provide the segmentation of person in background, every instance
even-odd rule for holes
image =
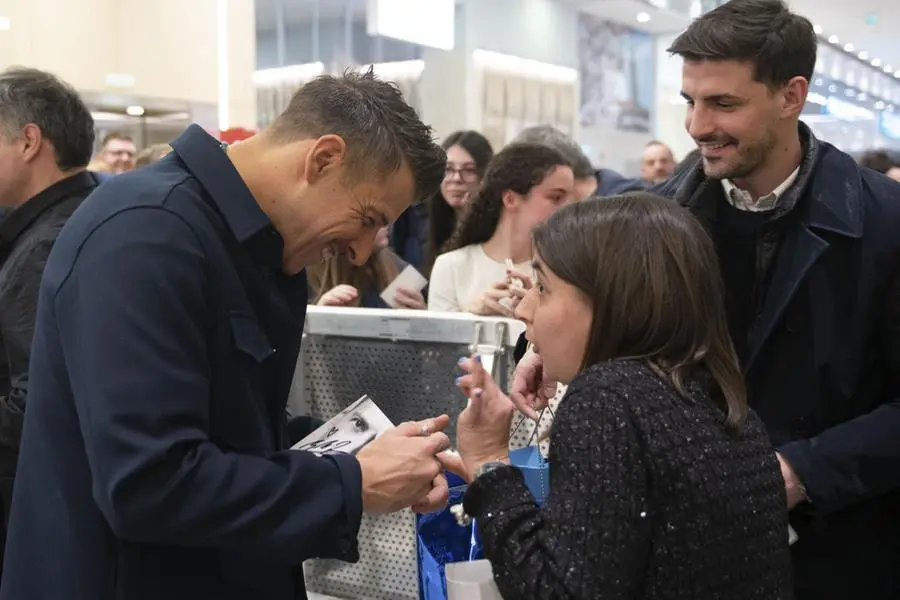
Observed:
[[[171,144],[176,157],[115,177],[99,186],[68,222],[50,255],[40,288],[26,411],[0,600],[227,599],[293,600],[306,598],[302,562],[312,556],[358,561],[357,535],[363,514],[380,515],[410,506],[424,512],[446,506],[448,490],[436,454],[447,449],[446,416],[398,425],[354,455],[319,456],[286,448],[285,408],[298,359],[307,306],[306,267],[336,254],[362,266],[371,254],[376,235],[413,202],[437,192],[447,157],[396,86],[378,79],[371,70],[317,78],[298,89],[283,113],[263,131],[239,145],[227,147],[194,124]]]
[[[160,160],[169,154],[172,150],[171,146],[167,144],[156,144],[142,150],[138,153],[135,162],[135,168],[140,168],[154,163]]]
[[[654,140],[646,145],[642,154],[641,161],[641,179],[648,184],[652,185],[662,183],[666,181],[673,175],[676,165],[674,155],[669,147],[660,141]]]
[[[573,171],[575,181],[574,194],[577,201],[585,200],[595,192],[598,186],[597,179],[593,166],[581,148],[573,139],[554,127],[547,125],[540,125],[527,128],[518,134],[510,143],[525,143],[545,145],[556,150],[566,158]]]
[[[766,424],[781,466],[791,523],[799,539],[791,546],[796,600],[900,599],[900,436],[900,184],[861,166],[850,156],[817,139],[800,118],[816,63],[817,37],[812,23],[777,0],[732,0],[697,18],[669,49],[684,59],[682,92],[687,102],[686,128],[700,149],[702,160],[660,188],[662,193],[688,207],[705,225],[715,241],[724,282],[726,311],[749,391],[749,403]],[[526,412],[543,387],[534,355],[525,355],[511,393]]]
[[[468,130],[452,133],[441,143],[447,153],[447,168],[439,192],[427,200],[428,229],[425,268],[422,272],[428,278],[438,255],[445,250],[444,249],[456,227],[467,202],[478,190],[494,152],[488,140],[479,132]]]
[[[574,200],[574,176],[568,160],[552,147],[538,144],[510,144],[493,158],[484,177],[481,187],[469,203],[456,231],[447,246],[448,251],[437,258],[432,274],[428,299],[428,310],[511,316],[510,299],[512,282],[507,261],[511,261],[515,278],[527,287],[531,279],[521,274],[529,271],[531,251],[531,228],[545,220],[558,209]]]
[[[111,173],[118,174],[133,170],[135,167],[136,145],[132,137],[121,132],[114,131],[109,133],[103,138],[98,158],[108,165]]]
[[[687,210],[669,200],[639,192],[566,206],[535,229],[533,263],[536,281],[515,311],[544,360],[545,375],[569,386],[555,415],[550,444],[549,494],[543,507],[538,507],[519,470],[508,465],[510,425],[515,407],[477,360],[464,361],[458,385],[470,399],[457,424],[458,460],[449,456],[448,465],[470,483],[464,498],[464,512],[475,520],[502,597],[521,600],[618,598],[632,600],[791,600],[791,572],[785,494],[778,463],[760,418],[749,410],[739,363],[729,336],[713,242]]]
[[[24,416],[29,394],[29,376],[38,292],[43,271],[60,230],[84,199],[98,184],[98,178],[84,170],[91,157],[94,140],[94,123],[89,110],[73,88],[51,74],[35,69],[10,69],[0,74],[0,205],[11,212],[0,224],[0,508],[3,520],[0,526],[0,559],[3,551]]]
[[[392,226],[390,234],[391,246],[399,256],[427,277],[437,256],[453,232],[458,214],[470,195],[477,189],[488,163],[493,155],[493,150],[487,139],[475,130],[453,131],[441,144],[449,156],[444,179],[439,192],[424,202],[412,205]]]
[[[373,252],[363,266],[353,265],[345,256],[335,256],[323,263],[307,268],[311,293],[310,297],[315,299],[314,303],[321,306],[345,306],[349,307],[425,309],[425,301],[420,291],[402,288],[398,289],[393,306],[384,303],[380,295],[407,265],[404,261],[389,248],[387,228],[381,228],[375,239]]]

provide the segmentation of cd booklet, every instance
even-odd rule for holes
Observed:
[[[293,446],[292,449],[306,451],[319,455],[338,453],[355,454],[385,431],[394,426],[372,399],[368,395],[364,395]]]

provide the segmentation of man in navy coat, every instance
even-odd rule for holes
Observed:
[[[900,599],[900,185],[871,170],[859,167],[851,157],[819,139],[799,120],[815,70],[817,37],[809,20],[793,13],[779,0],[733,0],[695,20],[669,50],[684,59],[682,92],[687,102],[686,125],[701,155],[657,191],[680,202],[704,223],[717,245],[730,329],[745,372],[751,406],[765,421],[782,467],[791,524],[799,537],[792,547],[796,600]],[[521,362],[513,397],[524,406],[534,398],[536,357],[530,356]]]
[[[320,78],[304,86],[270,128],[240,145],[227,149],[195,125],[173,143],[174,152],[158,164],[109,180],[87,199],[61,232],[47,265],[40,290],[30,376],[31,381],[0,597],[4,600],[292,600],[306,597],[300,564],[309,557],[358,558],[356,537],[362,513],[382,514],[408,506],[427,511],[446,503],[447,491],[435,454],[447,448],[446,417],[400,425],[352,457],[285,450],[285,406],[298,354],[307,300],[304,267],[340,252],[359,265],[369,257],[377,231],[395,219],[413,200],[436,192],[445,168],[445,156],[398,90],[370,74]]]

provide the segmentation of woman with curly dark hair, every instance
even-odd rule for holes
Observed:
[[[480,188],[467,205],[456,230],[445,248],[445,253],[438,256],[431,274],[428,309],[447,312],[469,312],[474,314],[512,316],[509,301],[511,281],[507,268],[510,262],[517,280],[527,284],[527,278],[520,273],[528,270],[532,252],[531,229],[574,199],[574,174],[566,159],[556,150],[539,144],[511,144],[495,155],[488,167]]]

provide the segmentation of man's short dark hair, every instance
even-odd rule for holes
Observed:
[[[595,171],[590,161],[577,143],[572,138],[561,131],[549,125],[537,125],[525,129],[516,136],[511,143],[540,144],[551,148],[562,154],[573,171],[575,179],[582,179],[595,177]]]
[[[415,178],[416,200],[422,200],[437,192],[446,170],[446,153],[434,140],[431,128],[423,123],[412,107],[405,101],[401,92],[395,84],[378,79],[370,69],[363,73],[349,71],[341,75],[323,75],[305,84],[297,91],[284,111],[269,127],[269,132],[276,141],[289,141],[332,134],[340,136],[347,144],[347,172],[360,177],[373,174],[385,176],[398,170],[406,160]]]
[[[791,12],[782,0],[732,0],[695,19],[686,30],[678,36],[667,51],[690,61],[735,61],[753,63],[755,80],[772,87],[783,85],[798,75],[812,81],[817,53],[817,37],[812,23],[806,18]]]
[[[94,122],[89,110],[75,89],[52,74],[38,69],[15,67],[0,73],[0,133],[11,138],[17,137],[26,125],[34,124],[41,130],[42,136],[50,142],[55,150],[57,166],[63,171],[86,167],[92,156],[94,140]]]

